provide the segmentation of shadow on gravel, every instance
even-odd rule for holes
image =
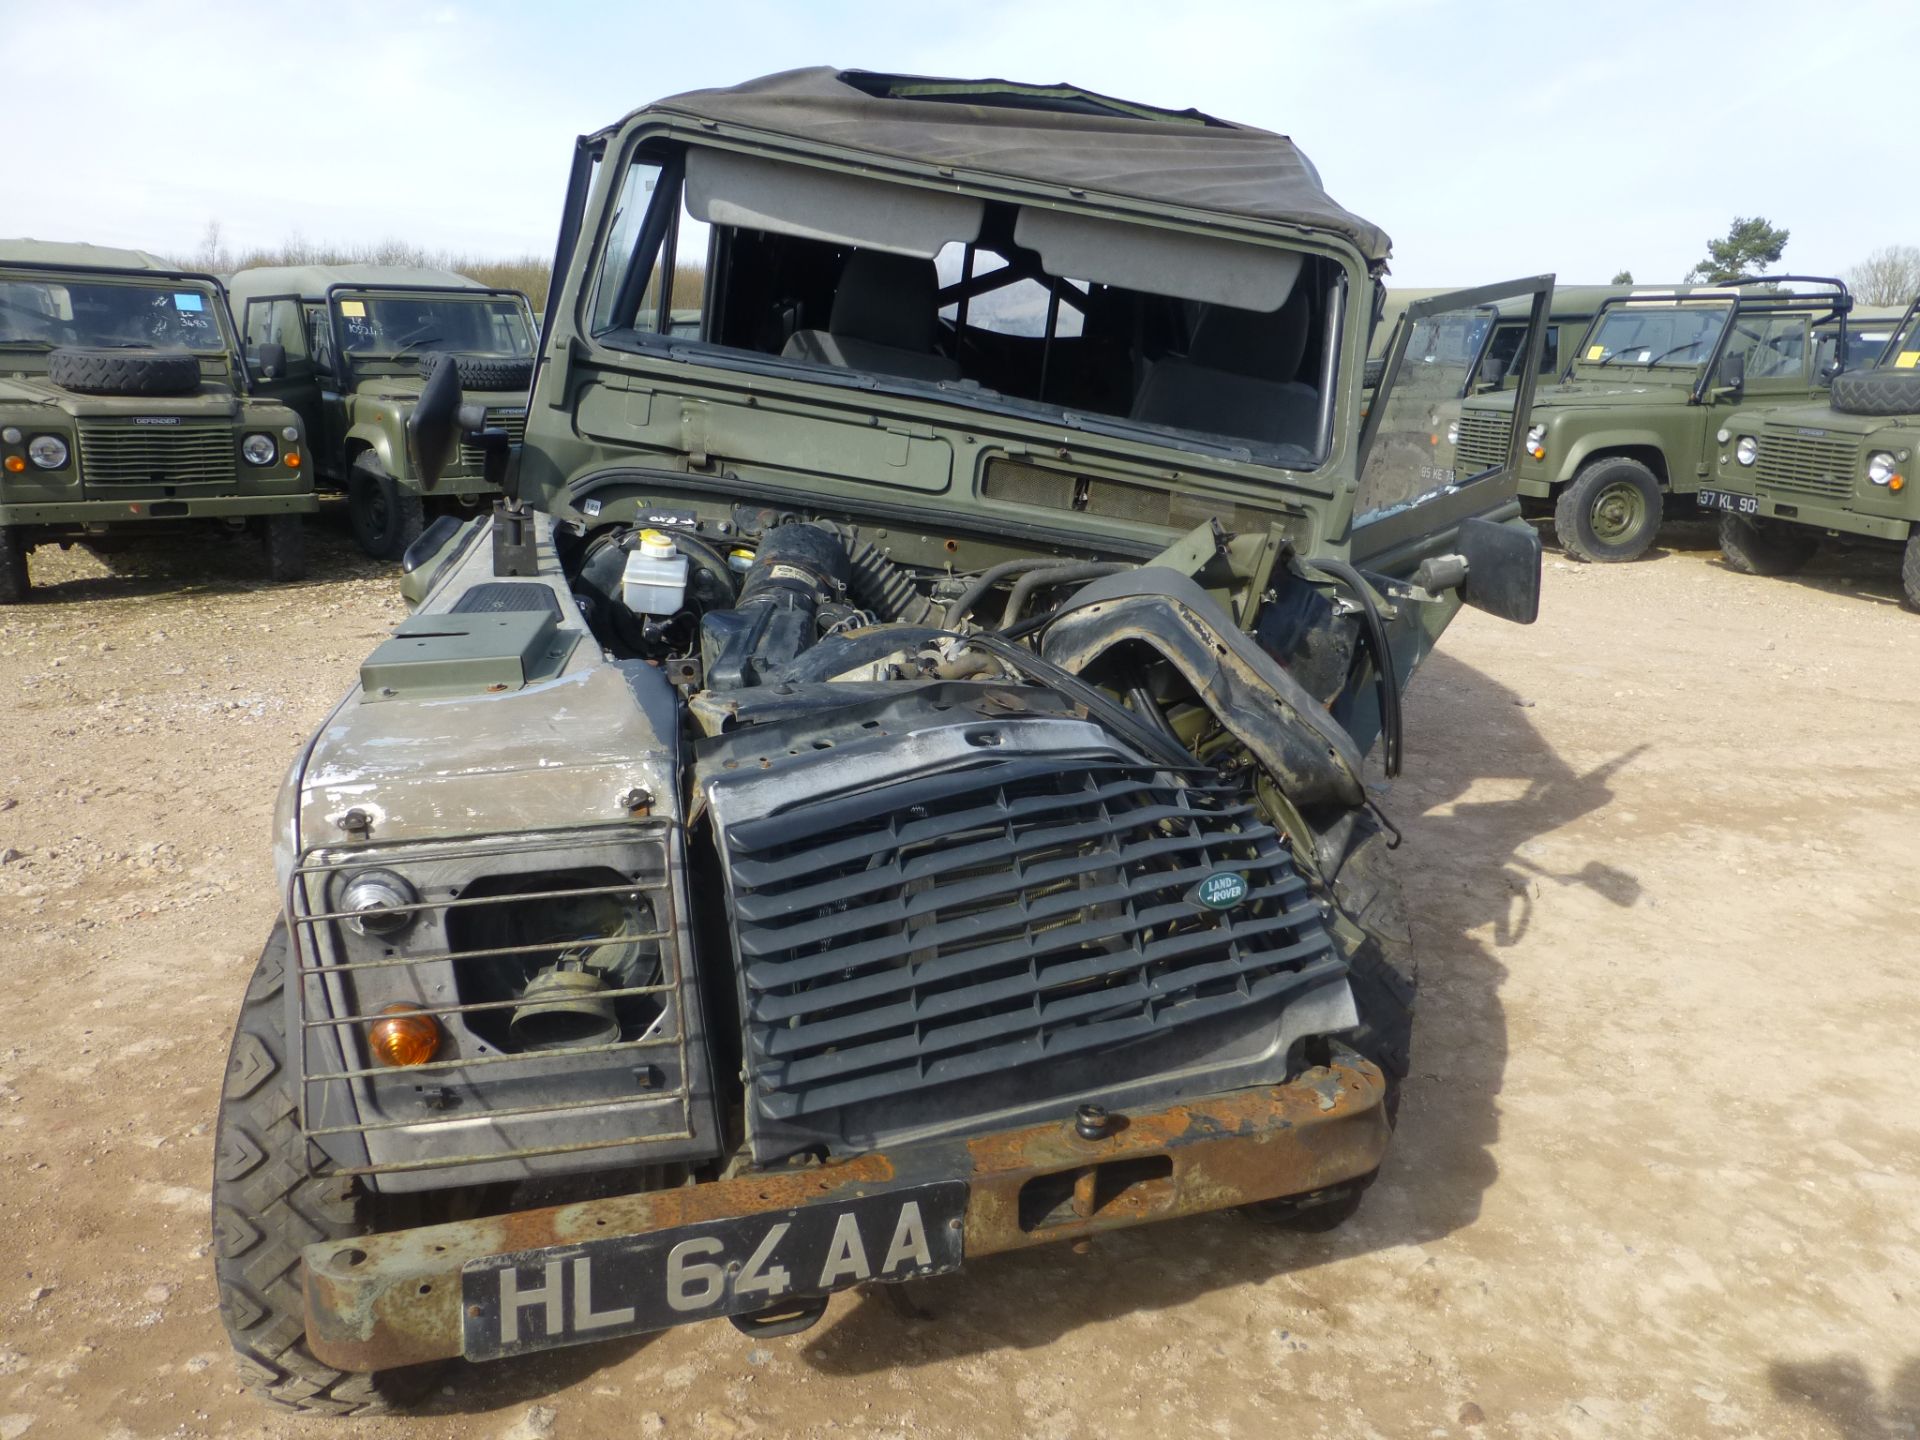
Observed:
[[[1200,1296],[1388,1248],[1429,1243],[1472,1223],[1498,1170],[1492,1152],[1509,1041],[1500,992],[1508,971],[1496,956],[1525,932],[1530,890],[1584,884],[1622,907],[1638,902],[1638,879],[1597,863],[1563,876],[1521,854],[1528,842],[1609,804],[1611,778],[1637,751],[1582,774],[1563,761],[1529,723],[1520,697],[1444,653],[1427,662],[1410,697],[1407,774],[1383,803],[1406,835],[1400,856],[1422,969],[1421,1022],[1398,1135],[1381,1179],[1354,1220],[1328,1236],[1290,1236],[1227,1212],[1103,1236],[1085,1256],[1060,1246],[978,1260],[961,1273],[918,1283],[896,1298],[874,1290],[836,1303],[836,1324],[799,1342],[804,1359],[819,1372],[851,1377],[1013,1348],[1038,1348],[1083,1325],[1182,1305]],[[1477,780],[1520,791],[1516,799],[1462,800]]]
[[[1783,577],[1741,577],[1754,585],[1785,584],[1855,599],[1896,610],[1905,603],[1901,577],[1901,551],[1877,546],[1846,545],[1828,539],[1803,570]]]
[[[302,589],[344,580],[397,575],[397,566],[367,558],[355,545],[342,501],[324,498],[319,513],[305,518],[309,571],[306,580],[278,586],[268,578],[265,550],[259,538],[251,533],[227,534],[208,528],[165,530],[156,528],[151,534],[127,533],[74,547],[87,553],[110,573],[102,575],[80,562],[86,573],[75,574],[76,563],[53,547],[38,548],[28,560],[33,587],[29,603],[35,606],[144,598],[159,595],[215,594]]]
[[[1859,1361],[1851,1356],[1836,1356],[1820,1362],[1772,1362],[1766,1376],[1777,1399],[1805,1407],[1828,1421],[1847,1440],[1880,1440],[1884,1437],[1913,1435],[1920,1426],[1920,1358],[1910,1359],[1892,1376],[1884,1394],[1879,1392]]]

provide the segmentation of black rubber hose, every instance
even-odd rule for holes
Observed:
[[[1396,777],[1401,769],[1403,738],[1403,719],[1399,684],[1385,627],[1371,588],[1356,569],[1344,561],[1314,557],[1306,560],[1306,564],[1338,579],[1360,601],[1365,617],[1365,631],[1372,656],[1380,708],[1383,770],[1388,777]]]
[[[939,623],[935,603],[919,592],[910,571],[894,562],[871,541],[859,536],[847,527],[827,526],[839,536],[847,551],[850,566],[849,587],[854,598],[884,621],[917,625]]]
[[[982,572],[961,596],[950,605],[944,618],[944,623],[949,629],[957,626],[995,585],[1010,577],[1060,564],[1056,557],[1029,557],[999,563]]]
[[[1012,593],[998,628],[1002,631],[1018,622],[1028,600],[1035,590],[1046,586],[1088,581],[1112,574],[1137,568],[1133,562],[1081,562],[1048,569],[1031,571],[1021,576]]]

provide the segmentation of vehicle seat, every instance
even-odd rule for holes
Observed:
[[[836,290],[827,330],[797,330],[782,347],[782,356],[872,373],[935,381],[960,379],[959,364],[935,352],[937,275],[933,260],[862,249],[848,256]]]
[[[1282,445],[1315,448],[1320,398],[1316,387],[1296,380],[1307,343],[1310,318],[1306,289],[1299,286],[1278,311],[1265,313],[1209,304],[1198,319],[1187,355],[1169,355],[1155,362],[1136,396],[1131,419]]]

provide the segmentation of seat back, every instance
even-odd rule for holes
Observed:
[[[848,256],[836,290],[827,330],[797,330],[782,349],[782,356],[868,372],[931,380],[960,379],[959,365],[935,352],[937,275],[933,260],[859,249]]]
[[[1310,316],[1305,288],[1299,286],[1276,312],[1255,312],[1219,305],[1206,306],[1196,325],[1187,355],[1169,355],[1155,362],[1136,396],[1130,416],[1137,420],[1282,445],[1313,447],[1319,412],[1318,389],[1296,380],[1307,345]]]

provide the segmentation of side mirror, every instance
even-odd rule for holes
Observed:
[[[1732,353],[1723,357],[1720,363],[1718,377],[1720,386],[1731,393],[1732,397],[1737,399],[1743,390],[1746,366],[1746,357],[1744,353]]]
[[[451,356],[441,355],[436,362],[406,423],[415,467],[424,491],[432,491],[455,456],[461,431],[462,390],[457,367]]]
[[[1499,356],[1489,353],[1482,362],[1478,374],[1478,384],[1485,389],[1497,389],[1507,374],[1507,363]]]
[[[255,347],[255,358],[261,378],[271,380],[279,377],[286,372],[286,353],[284,345],[273,342],[264,342]]]
[[[1537,619],[1541,592],[1542,546],[1539,532],[1532,527],[1503,524],[1476,517],[1462,521],[1455,544],[1466,565],[1466,575],[1460,591],[1463,602],[1500,618],[1527,625]]]

